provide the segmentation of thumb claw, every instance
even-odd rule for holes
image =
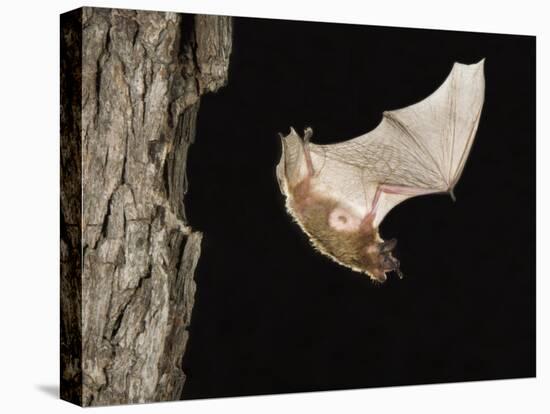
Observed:
[[[309,142],[311,137],[312,137],[313,133],[313,131],[311,127],[306,127],[304,130],[304,140],[305,142]]]

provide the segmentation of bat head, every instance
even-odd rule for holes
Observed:
[[[317,231],[316,227],[311,227],[306,224],[310,231],[311,241],[318,250],[330,257],[338,263],[350,268],[355,271],[368,275],[372,281],[379,283],[386,282],[388,272],[396,272],[401,279],[400,262],[392,255],[392,251],[395,247],[397,242],[395,239],[384,241],[379,238],[377,229],[365,229],[361,228],[352,232]]]
[[[365,247],[362,259],[363,271],[370,276],[372,280],[382,283],[387,279],[387,273],[392,271],[397,273],[400,278],[402,278],[402,274],[400,270],[400,262],[392,255],[392,251],[395,247],[397,243],[397,239],[390,239],[392,240],[370,243]]]

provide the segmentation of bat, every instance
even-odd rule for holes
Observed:
[[[401,278],[400,262],[391,254],[397,243],[395,239],[385,241],[380,237],[378,229],[383,219],[392,208],[411,197],[435,193],[447,193],[455,200],[454,189],[462,173],[476,134],[484,99],[484,59],[477,63],[469,65],[454,63],[451,72],[441,86],[431,95],[417,103],[401,109],[383,112],[382,120],[375,129],[365,134],[343,142],[327,145],[318,145],[311,142],[312,128],[306,128],[301,138],[292,127],[287,137],[280,134],[282,145],[282,156],[275,170],[288,212],[307,235],[315,248],[338,263],[358,272],[366,274],[375,282],[385,282],[388,272],[395,272]]]

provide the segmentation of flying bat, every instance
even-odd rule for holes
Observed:
[[[462,173],[476,133],[484,100],[485,81],[483,71],[484,61],[468,65],[455,63],[448,77],[436,91],[422,101],[405,108],[384,112],[380,124],[371,132],[343,142],[327,145],[318,145],[311,142],[312,129],[307,127],[302,138],[291,127],[288,136],[282,136],[282,155],[276,169],[280,189],[286,197],[286,209],[307,235],[315,248],[338,263],[369,276],[373,281],[384,282],[388,273],[394,271],[402,278],[399,261],[391,254],[397,240],[384,241],[380,236],[378,229],[383,219],[393,207],[411,197],[435,193],[449,193],[454,200],[454,189]]]

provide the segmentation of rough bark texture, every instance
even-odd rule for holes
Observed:
[[[77,402],[71,395],[78,395],[79,378],[81,365],[82,383],[81,403],[85,406],[158,401],[179,399],[185,379],[181,364],[186,345],[195,289],[193,275],[200,253],[201,233],[191,230],[185,216],[184,201],[187,185],[185,173],[188,148],[193,141],[200,96],[207,92],[213,92],[226,83],[231,46],[232,20],[227,17],[110,9],[84,8],[78,11],[81,22],[81,84],[76,73],[62,70],[62,84],[81,85],[81,101],[78,96],[69,105],[67,90],[62,98],[62,154],[62,168],[74,161],[82,143],[82,165],[75,165],[75,186],[82,168],[82,283],[81,322],[78,313],[79,277],[77,263],[62,269],[62,288],[71,283],[77,286],[62,291],[62,324],[72,323],[65,331],[75,342],[67,342],[72,349],[78,345],[77,329],[81,329],[82,355],[62,356],[62,397]],[[78,232],[80,219],[72,204],[63,203],[64,197],[73,201],[74,193],[65,192],[62,184],[62,223],[66,229],[75,223]],[[72,249],[78,254],[80,238],[78,233],[74,245],[62,240],[62,251]],[[62,28],[65,38],[76,38],[80,35],[68,26]],[[80,51],[74,46],[74,55],[61,58],[67,62],[78,62]],[[73,291],[78,294],[73,298],[63,297]],[[63,126],[69,118],[71,128]],[[62,232],[62,238],[74,240]],[[62,179],[68,174],[65,168]]]

